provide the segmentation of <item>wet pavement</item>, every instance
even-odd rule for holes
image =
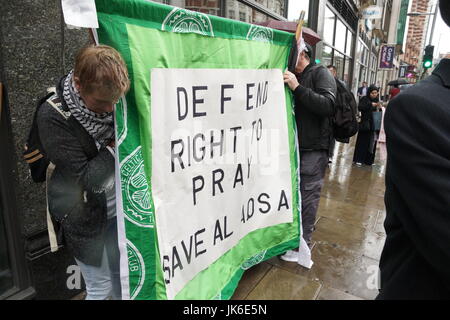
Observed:
[[[385,162],[381,160],[378,149],[374,165],[358,167],[352,163],[354,149],[355,137],[352,137],[350,144],[337,143],[332,163],[327,170],[316,220],[316,229],[313,234],[312,260],[314,264],[310,270],[292,262],[286,262],[275,257],[246,271],[232,299],[261,300],[269,299],[280,300],[339,300],[374,299],[378,293],[377,284],[377,276],[379,260],[385,239],[385,234],[383,225],[385,217],[384,192]]]

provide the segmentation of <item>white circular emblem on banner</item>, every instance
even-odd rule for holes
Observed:
[[[154,219],[152,210],[151,199],[149,188],[146,178],[144,168],[144,163],[141,146],[139,146],[121,163],[120,168],[122,183],[122,190],[126,200],[123,204],[125,217],[131,222],[142,227],[154,227]]]
[[[207,36],[215,37],[214,36],[212,25],[209,17],[205,14],[188,10],[178,8],[174,8],[164,20],[162,26],[162,30],[175,32],[178,33],[195,33]]]
[[[273,36],[274,38],[273,30],[271,29],[259,26],[252,25],[249,30],[247,36],[247,40],[253,40],[265,42],[269,42],[269,43],[273,42]]]

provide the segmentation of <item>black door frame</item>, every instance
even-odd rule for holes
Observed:
[[[16,175],[17,169],[15,165],[14,158],[15,153],[12,140],[12,134],[6,87],[0,81],[0,89],[2,92],[3,101],[0,101],[0,148],[3,150],[0,153],[0,212],[3,216],[4,221],[8,252],[10,260],[10,265],[13,277],[13,287],[5,292],[0,292],[0,300],[5,299],[11,299],[15,300],[30,299],[34,297],[36,293],[32,285],[32,281],[25,257],[24,241],[21,228],[22,224],[21,217],[23,216],[18,211],[14,186],[16,181]]]

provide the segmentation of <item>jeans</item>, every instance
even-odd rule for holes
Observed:
[[[110,297],[114,300],[121,300],[120,269],[120,257],[117,236],[117,217],[115,217],[107,220],[107,224],[105,238],[105,246],[103,252],[102,261],[100,267],[85,264],[77,259],[75,259],[80,269],[86,284],[86,289],[87,293],[86,300],[105,300]]]

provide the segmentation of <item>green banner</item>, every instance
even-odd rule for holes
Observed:
[[[409,0],[402,0],[400,10],[397,28],[397,42],[395,42],[399,45],[403,45],[405,40],[404,37],[406,27],[407,13],[409,4]]]
[[[116,105],[116,135],[118,150],[116,181],[122,288],[123,299],[230,299],[244,271],[261,262],[298,246],[300,237],[300,208],[298,158],[292,96],[289,89],[283,85],[282,74],[286,68],[293,34],[141,0],[96,0],[99,24],[98,41],[116,48],[124,58],[130,74],[131,87],[126,96]]]

